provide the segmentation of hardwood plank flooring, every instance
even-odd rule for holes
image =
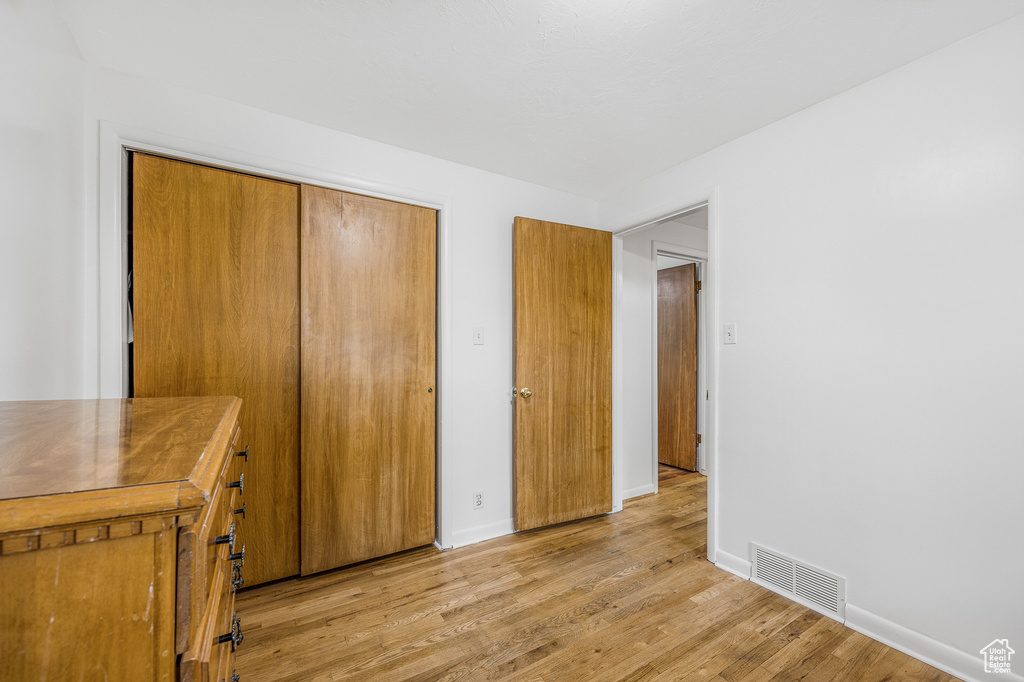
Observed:
[[[694,474],[663,483],[659,494],[626,501],[623,512],[504,537],[454,550],[421,549],[317,575],[283,581],[240,592],[236,603],[246,637],[237,652],[237,670],[244,681],[418,680],[673,681],[758,682],[796,680],[906,680],[943,682],[956,679],[750,582],[739,579],[706,561],[706,478]]]
[[[684,477],[693,476],[700,476],[698,472],[684,469],[660,463],[659,464],[659,486],[663,486]]]

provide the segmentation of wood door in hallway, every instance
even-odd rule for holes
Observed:
[[[298,271],[299,185],[135,152],[132,162],[134,373],[135,397],[233,395],[242,398],[241,421],[250,453],[244,480],[245,518],[237,517],[239,545],[246,544],[244,575],[247,586],[294,575],[299,572],[299,275]]]
[[[427,544],[435,540],[435,399],[436,211],[424,208],[317,187],[302,185],[302,466],[302,574],[313,573]]]
[[[525,530],[610,512],[612,504],[611,449],[612,364],[612,236],[609,232],[516,217],[514,229],[514,372],[516,389],[514,426],[516,529]]]
[[[692,471],[697,470],[697,402],[698,378],[697,265],[692,263],[661,270],[657,272],[658,320],[658,357],[657,361],[658,401],[658,460],[662,463]]]

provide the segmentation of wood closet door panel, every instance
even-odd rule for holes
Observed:
[[[515,400],[515,447],[516,527],[521,531],[612,511],[611,415],[612,397],[612,236],[609,232],[516,217],[514,229],[515,385],[521,392]]]
[[[302,186],[302,573],[312,573],[427,544],[435,539],[435,264],[436,212],[428,209],[311,186]]]
[[[658,460],[665,464],[693,471],[697,470],[697,399],[698,369],[697,278],[696,263],[659,270],[657,277],[658,289]]]
[[[250,451],[244,482],[246,518],[237,517],[240,543],[246,544],[245,578],[247,586],[299,573],[299,279],[298,266],[299,186],[293,184],[137,153],[133,160],[133,200],[134,376],[136,396],[234,395],[243,399],[241,417]]]

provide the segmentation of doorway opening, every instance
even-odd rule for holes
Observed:
[[[654,386],[652,393],[652,440],[655,458],[659,468],[659,483],[677,477],[684,472],[707,474],[703,463],[702,440],[707,389],[703,386],[704,370],[701,329],[703,322],[701,291],[707,257],[681,254],[685,249],[656,242],[652,244],[655,278],[652,330],[654,366],[652,373]]]
[[[619,364],[621,417],[618,422],[622,500],[659,491],[659,477],[667,483],[683,476],[707,475],[709,520],[708,559],[715,561],[714,422],[714,348],[710,334],[714,323],[713,257],[715,204],[713,192],[676,210],[615,232],[620,244],[618,299],[619,335]],[[675,319],[675,357],[658,356],[665,344],[666,308],[673,304],[659,301],[659,277],[673,273],[686,284],[681,291],[677,280],[676,293],[689,300],[689,320],[684,330]],[[671,461],[665,454],[674,449],[691,458],[687,462]],[[670,424],[666,422],[665,405],[673,406],[677,419]],[[681,353],[679,348],[680,333],[689,339],[689,349]],[[680,366],[685,362],[689,367],[684,382]],[[675,468],[665,470],[659,459]]]

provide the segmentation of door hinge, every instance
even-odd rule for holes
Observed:
[[[702,442],[702,437],[700,433],[696,434],[696,440],[697,444],[701,444]]]
[[[698,280],[696,282],[696,291],[698,291],[698,292],[702,290],[702,281]]]

